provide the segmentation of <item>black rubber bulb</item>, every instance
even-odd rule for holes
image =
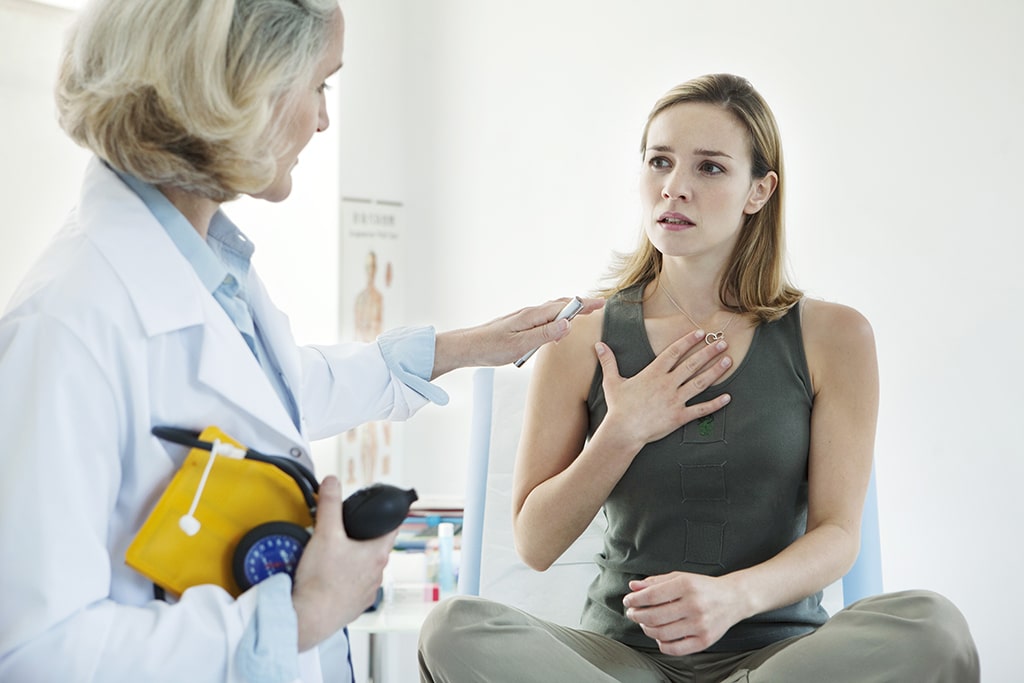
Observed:
[[[375,483],[354,492],[343,503],[343,521],[346,532],[349,537],[356,540],[366,540],[380,537],[401,525],[407,516],[411,504],[419,498],[414,488],[406,490],[389,484]]]

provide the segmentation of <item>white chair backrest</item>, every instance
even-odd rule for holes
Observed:
[[[593,557],[601,551],[604,517],[600,513],[580,538],[545,572],[536,572],[521,561],[514,547],[511,518],[513,468],[521,430],[529,376],[528,366],[516,367],[478,369],[474,378],[474,410],[470,473],[464,523],[460,593],[474,594],[517,607],[544,619],[571,626],[578,625],[587,590],[598,570]],[[478,555],[478,571],[472,566]]]

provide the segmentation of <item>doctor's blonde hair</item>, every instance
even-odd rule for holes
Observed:
[[[292,113],[292,100],[313,86],[314,70],[328,43],[331,18],[338,9],[337,0],[94,0],[85,8],[68,35],[57,82],[56,97],[60,124],[71,138],[113,166],[151,184],[172,186],[219,202],[258,192],[271,184],[277,174],[277,154],[284,146],[282,122]]]

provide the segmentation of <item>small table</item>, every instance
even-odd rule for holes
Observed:
[[[380,636],[390,633],[418,633],[429,612],[439,603],[422,600],[397,600],[392,602],[385,601],[374,611],[365,613],[349,625],[349,630],[353,632],[364,632],[368,634],[369,646],[369,683],[382,683],[383,667]]]

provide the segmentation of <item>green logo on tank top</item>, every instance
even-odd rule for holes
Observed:
[[[711,444],[725,441],[726,430],[728,419],[728,406],[714,413],[700,417],[685,424],[682,429],[682,444]]]

